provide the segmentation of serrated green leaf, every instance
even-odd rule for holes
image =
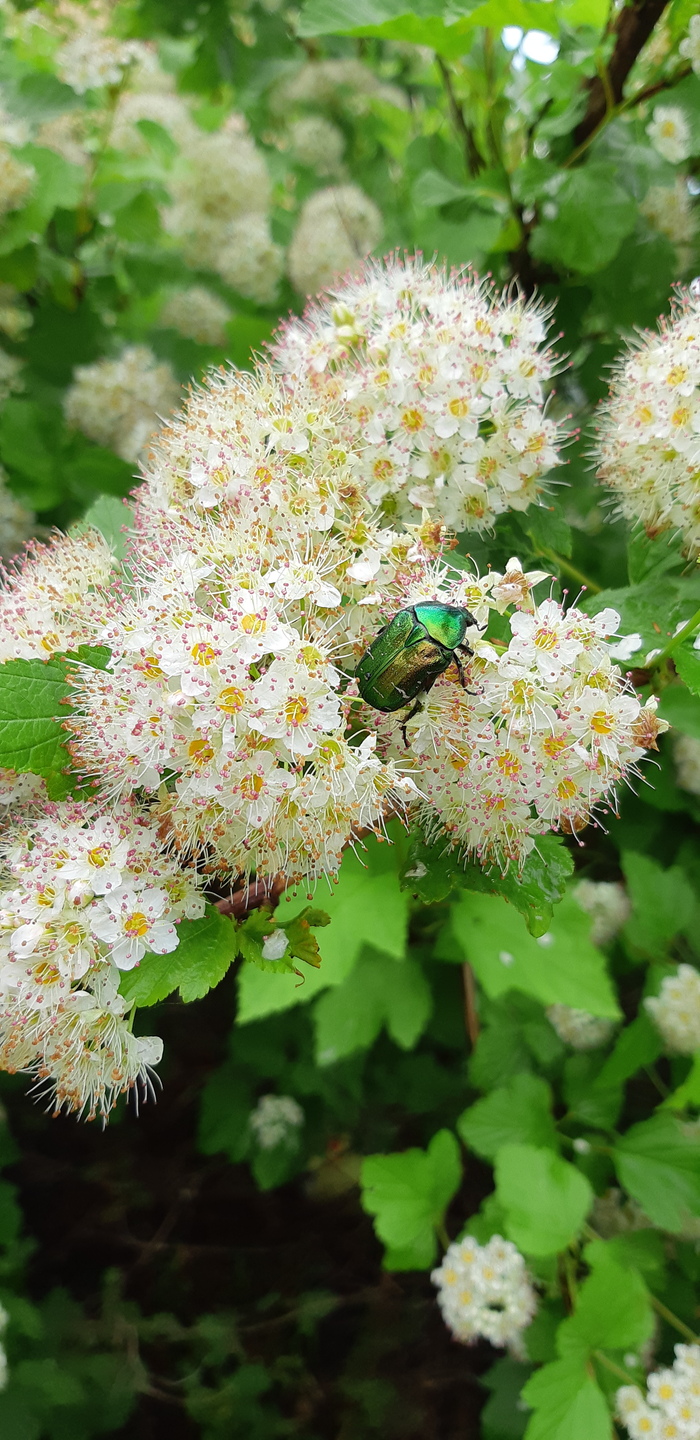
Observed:
[[[327,991],[315,1007],[316,1054],[319,1065],[331,1064],[361,1048],[370,1047],[384,1026],[398,1045],[405,1049],[412,1048],[428,1021],[432,1007],[431,991],[420,966],[408,959],[399,964],[376,951],[363,956],[343,983]]]
[[[700,698],[682,685],[674,684],[666,687],[662,692],[657,714],[683,733],[700,741]]]
[[[502,1145],[517,1142],[558,1150],[558,1136],[551,1109],[552,1097],[549,1085],[539,1077],[526,1072],[516,1075],[507,1085],[497,1089],[464,1111],[457,1121],[456,1128],[465,1145],[484,1158],[494,1160]]]
[[[464,879],[464,866],[457,851],[444,840],[429,845],[420,831],[412,831],[407,855],[400,871],[400,889],[408,891],[426,904],[437,903],[447,898]]]
[[[677,865],[665,871],[653,858],[634,851],[623,853],[622,865],[634,911],[625,926],[625,935],[636,948],[653,957],[663,957],[666,953],[669,941],[690,923],[695,903],[693,890],[683,870]]]
[[[239,944],[234,923],[210,904],[205,915],[196,920],[182,920],[178,926],[179,945],[175,951],[164,955],[147,954],[137,967],[121,975],[120,992],[126,1000],[140,1006],[151,1006],[178,989],[183,1001],[190,1002],[202,997],[220,981],[239,952]]]
[[[687,643],[678,647],[673,653],[674,664],[677,671],[693,695],[700,696],[700,651],[695,650],[688,642]]]
[[[0,665],[0,766],[13,769],[20,773],[30,772],[46,777],[57,775],[71,762],[61,724],[66,717],[66,707],[63,703],[72,694],[66,682],[66,663],[56,660],[18,660],[7,661]]]
[[[700,1050],[693,1056],[691,1067],[684,1081],[674,1092],[663,1101],[661,1108],[680,1111],[688,1107],[700,1108]]]
[[[586,1246],[584,1257],[592,1272],[578,1290],[574,1314],[560,1326],[557,1339],[560,1355],[572,1354],[579,1350],[586,1354],[596,1349],[640,1349],[654,1332],[655,1318],[648,1290],[639,1272],[629,1264],[622,1263],[613,1246],[600,1239]]]
[[[544,553],[551,549],[564,556],[570,556],[572,552],[573,538],[571,527],[555,504],[541,504],[537,506],[531,506],[523,520],[523,527],[533,543],[537,552]]]
[[[561,269],[569,269],[581,275],[588,275],[600,270],[615,257],[624,239],[634,230],[637,219],[637,205],[620,183],[618,166],[609,161],[590,161],[585,165],[569,170],[542,208],[543,219],[533,234],[531,242],[532,253],[538,258],[549,261]],[[547,207],[553,212],[548,216]]]
[[[525,1440],[611,1440],[612,1428],[609,1410],[604,1395],[592,1377],[584,1360],[577,1356],[551,1362],[535,1373],[523,1388],[522,1399],[537,1412],[530,1420],[525,1435]]]
[[[650,1119],[633,1126],[616,1144],[612,1155],[620,1182],[639,1204],[655,1225],[674,1233],[681,1231],[690,1219],[700,1218],[700,1148],[694,1135],[685,1132],[681,1123],[669,1112],[659,1112]]]
[[[495,867],[486,872],[475,862],[469,862],[463,868],[461,884],[468,890],[501,895],[524,916],[530,933],[536,937],[543,935],[549,928],[554,906],[560,902],[565,892],[566,880],[573,872],[573,859],[560,837],[551,834],[538,838],[538,846],[527,858],[522,871],[518,874],[514,868],[504,875]]]
[[[437,1248],[435,1229],[442,1221],[447,1207],[461,1182],[461,1166],[457,1141],[450,1131],[440,1130],[432,1139],[427,1150],[411,1149],[400,1154],[368,1156],[363,1162],[361,1178],[363,1208],[374,1217],[375,1230],[390,1252],[386,1259],[387,1269],[426,1269],[434,1262]],[[388,1263],[393,1254],[393,1264]]]
[[[98,497],[87,510],[83,518],[84,523],[92,526],[99,530],[117,558],[122,561],[127,557],[128,537],[123,531],[128,530],[133,518],[133,508],[112,495],[105,494]]]
[[[593,1202],[593,1192],[587,1179],[579,1170],[549,1149],[523,1144],[509,1144],[502,1147],[497,1154],[495,1167],[497,1200],[505,1212],[507,1236],[525,1253],[540,1256],[552,1255],[564,1250],[578,1235]]]
[[[620,1012],[607,971],[605,955],[589,941],[590,921],[569,894],[557,908],[548,933],[536,939],[529,934],[521,917],[503,899],[486,895],[466,894],[452,908],[452,928],[486,993],[494,999],[511,989],[521,990],[546,1004],[561,1003],[599,1015],[618,1019]]]
[[[645,1011],[641,1011],[634,1021],[620,1032],[612,1052],[605,1062],[594,1083],[596,1087],[604,1088],[619,1085],[636,1073],[640,1068],[652,1064],[663,1051],[663,1043],[658,1031]]]

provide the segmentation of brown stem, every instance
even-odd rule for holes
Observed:
[[[467,122],[462,108],[455,93],[452,74],[443,58],[438,55],[437,62],[445,87],[451,117],[455,127],[463,142],[467,172],[472,176],[476,176],[483,167],[484,161],[477,147],[472,129]]]
[[[600,125],[611,107],[610,100],[616,105],[622,101],[625,82],[635,62],[670,0],[633,0],[621,9],[612,27],[611,33],[615,38],[614,48],[607,66],[607,84],[599,73],[590,80],[588,102],[586,113],[574,132],[574,139],[577,146],[585,142]]]
[[[462,967],[465,1007],[465,1022],[468,1036],[472,1047],[476,1045],[480,1032],[477,1005],[475,980],[472,968],[468,962],[464,962]]]
[[[227,897],[216,902],[216,908],[224,915],[239,919],[243,918],[253,910],[264,905],[269,905],[274,908],[286,887],[286,878],[281,875],[272,880],[254,881],[237,890]]]

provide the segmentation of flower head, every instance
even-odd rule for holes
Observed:
[[[646,1397],[638,1386],[625,1386],[618,1389],[616,1396],[617,1413],[632,1440],[692,1440],[700,1431],[700,1345],[676,1344],[674,1365],[653,1372],[648,1378]]]
[[[469,1344],[483,1338],[500,1347],[517,1348],[523,1331],[530,1324],[537,1308],[537,1298],[522,1255],[512,1243],[495,1234],[483,1247],[470,1236],[449,1245],[440,1267],[432,1272],[431,1279],[438,1288],[438,1303],[446,1324],[457,1340]]]
[[[678,163],[686,159],[691,152],[691,132],[685,113],[680,106],[657,105],[654,110],[652,122],[647,126],[647,133],[654,147],[663,158],[673,163]]]
[[[647,997],[644,1002],[645,1007],[651,1015],[668,1048],[677,1054],[691,1055],[700,1049],[700,974],[692,965],[680,964],[674,976],[667,976],[663,979],[658,997]]]
[[[169,364],[158,361],[147,346],[135,345],[125,348],[117,360],[103,359],[92,364],[76,367],[74,380],[65,397],[66,421],[98,443],[114,450],[125,460],[135,462],[144,451],[148,441],[162,419],[175,408],[180,397],[180,387]]]

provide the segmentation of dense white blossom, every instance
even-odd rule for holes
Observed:
[[[563,1004],[556,1004],[546,1008],[547,1017],[560,1039],[574,1050],[581,1051],[598,1048],[607,1042],[615,1028],[615,1022]]]
[[[633,1385],[621,1387],[616,1393],[616,1408],[618,1417],[624,1424],[631,1440],[696,1440],[700,1432],[700,1347],[696,1344],[676,1344],[674,1365],[654,1371],[648,1376],[646,1396],[639,1387]]]
[[[271,1093],[261,1096],[249,1118],[250,1127],[260,1148],[264,1150],[270,1150],[282,1144],[295,1147],[298,1142],[299,1131],[304,1121],[304,1110],[293,1097]]]
[[[284,268],[284,251],[273,239],[268,217],[262,214],[254,213],[228,222],[221,234],[221,242],[216,254],[216,263],[212,266],[225,282],[241,295],[263,305],[274,303]]]
[[[66,393],[64,405],[68,423],[102,446],[112,449],[126,461],[135,462],[144,452],[150,438],[161,422],[176,406],[180,398],[180,386],[169,364],[158,360],[148,347],[141,345],[127,346],[116,359],[101,359],[92,364],[76,367],[73,382]]]
[[[665,1043],[673,1052],[690,1056],[700,1049],[700,974],[692,965],[680,964],[675,974],[664,978],[658,996],[645,998],[644,1004],[660,1032]]]
[[[0,561],[7,561],[17,554],[36,529],[36,516],[26,509],[7,487],[5,475],[0,466]],[[0,598],[0,608],[3,603]]]
[[[285,118],[297,108],[311,106],[342,111],[355,116],[365,115],[374,99],[405,109],[408,105],[407,95],[399,87],[385,82],[360,60],[351,58],[309,61],[293,74],[284,76],[271,87],[269,101],[272,112]]]
[[[700,15],[695,14],[690,17],[687,37],[683,39],[679,47],[679,54],[689,60],[695,73],[700,76]]]
[[[90,25],[86,18],[81,29],[60,47],[56,56],[57,70],[60,79],[79,94],[101,87],[118,85],[125,71],[140,54],[141,48],[139,42],[122,40],[101,33],[97,27]]]
[[[692,144],[690,127],[684,111],[680,106],[658,105],[654,109],[652,121],[647,127],[647,133],[654,147],[662,157],[672,163],[679,163],[688,157],[691,152]]]
[[[673,186],[651,186],[640,206],[641,211],[656,231],[664,235],[685,254],[696,233],[697,224],[685,177],[678,176]]]
[[[106,610],[105,592],[112,576],[114,557],[100,533],[92,528],[82,533],[56,536],[49,544],[32,543],[22,561],[6,571],[0,593],[0,661],[13,658],[46,659],[56,652],[71,651],[93,640],[97,625],[104,622]]]
[[[676,781],[680,787],[695,795],[700,795],[700,740],[685,734],[678,732],[674,734],[672,746],[676,772]]]
[[[328,286],[333,280],[358,267],[360,263],[379,242],[383,228],[381,213],[373,201],[356,185],[346,184],[317,191],[304,202],[288,253],[289,274],[295,287],[303,295],[314,294]]]
[[[593,943],[603,946],[612,940],[626,922],[631,913],[631,903],[623,885],[617,882],[596,882],[582,879],[575,887],[573,892],[578,904],[592,918],[591,937]]]
[[[496,516],[509,509],[525,510],[539,495],[547,471],[559,462],[559,428],[546,414],[545,389],[556,370],[556,362],[546,344],[548,312],[511,293],[499,296],[469,272],[450,275],[422,260],[390,260],[366,266],[363,273],[311,306],[303,320],[292,320],[283,330],[273,352],[281,369],[292,375],[309,375],[318,389],[342,395],[354,439],[363,441],[362,479],[369,499],[389,517],[416,518],[424,507],[456,530],[491,528]]]
[[[341,168],[345,145],[345,138],[338,126],[318,115],[304,115],[292,121],[288,131],[289,145],[296,160],[322,177],[336,175]]]
[[[700,551],[700,495],[697,488],[700,471],[700,298],[685,290],[674,306],[669,320],[661,322],[658,332],[644,332],[618,366],[607,402],[600,409],[596,452],[600,479],[614,491],[622,514],[631,521],[639,520],[651,536],[670,528],[681,532],[686,552],[695,557]]]
[[[32,324],[32,314],[19,292],[12,285],[0,284],[0,329],[14,341],[22,340]]]
[[[469,1235],[448,1247],[440,1267],[432,1272],[431,1279],[438,1288],[438,1303],[446,1324],[456,1339],[464,1343],[473,1343],[483,1338],[495,1346],[514,1348],[517,1354],[522,1331],[531,1323],[537,1308],[537,1298],[522,1255],[512,1243],[495,1234],[483,1247]]]
[[[159,315],[159,324],[174,329],[184,336],[206,345],[223,345],[226,340],[226,326],[231,317],[230,308],[221,298],[203,286],[197,285],[172,292],[167,298]]]

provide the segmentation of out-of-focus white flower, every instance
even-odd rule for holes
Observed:
[[[32,315],[19,292],[11,285],[0,284],[0,329],[14,341],[22,340],[32,324]]]
[[[83,168],[87,166],[90,156],[88,145],[88,118],[83,108],[76,108],[52,117],[42,123],[36,134],[36,143],[55,152],[71,163]]]
[[[31,536],[36,526],[36,517],[21,504],[7,487],[5,474],[0,466],[0,560],[8,561],[20,551],[23,545]]]
[[[681,532],[685,551],[694,557],[700,550],[700,505],[696,477],[700,463],[700,298],[685,290],[673,307],[670,319],[661,323],[658,332],[645,332],[618,365],[608,400],[600,409],[596,452],[599,478],[615,492],[621,513],[632,522],[640,520],[651,537],[670,528]]]
[[[695,795],[700,795],[700,740],[678,732],[674,734],[672,747],[676,771],[676,780],[680,787]]]
[[[230,221],[222,228],[215,263],[211,266],[229,286],[243,296],[265,306],[274,302],[284,267],[284,251],[272,238],[268,217],[262,214],[253,213]]]
[[[639,208],[653,227],[679,247],[687,246],[693,240],[696,230],[696,219],[689,194],[685,177],[677,176],[674,186],[651,186]]]
[[[4,1390],[7,1386],[9,1375],[8,1363],[4,1345],[0,1344],[0,1391]],[[0,1336],[4,1336],[9,1320],[9,1316],[4,1307],[0,1303]]]
[[[449,1245],[440,1267],[432,1272],[431,1279],[438,1288],[438,1303],[446,1324],[456,1339],[468,1344],[483,1338],[495,1346],[518,1349],[522,1334],[533,1318],[537,1308],[537,1298],[522,1255],[512,1243],[495,1234],[483,1247],[470,1236]]]
[[[267,1094],[260,1097],[256,1106],[249,1116],[249,1124],[261,1149],[270,1150],[282,1144],[295,1147],[299,1140],[299,1131],[304,1122],[304,1110],[293,1097],[273,1094]]]
[[[573,892],[578,904],[592,918],[591,937],[594,944],[603,946],[613,939],[626,922],[631,913],[631,903],[623,885],[617,882],[596,882],[582,879],[575,887]]]
[[[139,56],[142,48],[139,42],[122,40],[100,33],[98,29],[90,25],[86,18],[85,28],[61,45],[55,56],[59,78],[79,94],[105,86],[115,86],[121,82],[124,72]]]
[[[36,173],[33,167],[17,158],[8,144],[0,140],[0,218],[21,206],[27,198],[35,182]]]
[[[652,122],[647,126],[647,132],[652,144],[661,156],[672,163],[679,163],[688,157],[691,152],[691,132],[685,113],[680,106],[657,105],[654,110]]]
[[[700,1432],[700,1345],[676,1344],[674,1365],[655,1371],[648,1376],[646,1395],[635,1385],[621,1387],[616,1394],[616,1413],[624,1424],[632,1440],[693,1440]]]
[[[315,294],[330,284],[332,280],[356,268],[380,240],[383,228],[381,213],[373,201],[357,186],[348,184],[317,191],[304,203],[288,252],[289,273],[295,288],[303,295]]]
[[[700,75],[700,15],[695,14],[691,16],[689,23],[688,34],[682,41],[679,47],[679,54],[690,60],[693,69],[696,74]]]
[[[664,977],[658,997],[647,997],[644,1003],[669,1049],[678,1054],[691,1055],[700,1049],[700,974],[692,965],[680,964],[675,975]]]
[[[22,372],[23,368],[23,361],[17,356],[11,355],[0,348],[0,405],[4,402],[10,394],[19,391],[23,388]]]
[[[634,1199],[622,1193],[617,1187],[611,1187],[601,1195],[594,1198],[592,1216],[593,1227],[605,1240],[626,1232],[652,1227],[652,1222]]]
[[[135,462],[145,452],[148,442],[162,419],[175,409],[181,397],[180,386],[169,364],[159,361],[147,346],[128,346],[116,360],[103,359],[89,365],[76,367],[73,381],[66,394],[64,403],[67,422],[97,443],[113,450],[126,461]]]
[[[330,108],[356,116],[367,114],[374,98],[406,110],[409,103],[405,92],[396,86],[382,81],[369,66],[356,59],[346,58],[309,61],[294,74],[284,76],[271,87],[269,101],[273,113],[285,118],[297,107],[312,105],[322,108]]]
[[[321,176],[335,176],[341,168],[345,145],[345,139],[341,130],[322,116],[314,115],[304,115],[291,122],[288,132],[290,148],[297,161]]]
[[[81,534],[58,535],[48,544],[31,543],[22,561],[7,571],[0,589],[0,661],[19,658],[48,658],[58,651],[71,651],[94,640],[96,627],[104,621],[107,605],[104,593],[112,575],[115,559],[100,532],[92,528]]]
[[[184,336],[204,345],[223,345],[226,340],[226,326],[231,317],[231,312],[227,304],[211,291],[202,286],[191,286],[186,289],[175,291],[168,296],[159,316],[159,324],[174,329]]]
[[[585,1011],[560,1004],[556,1004],[546,1008],[547,1017],[560,1039],[574,1050],[581,1051],[598,1048],[607,1042],[615,1028],[615,1022],[601,1017],[597,1017]]]

